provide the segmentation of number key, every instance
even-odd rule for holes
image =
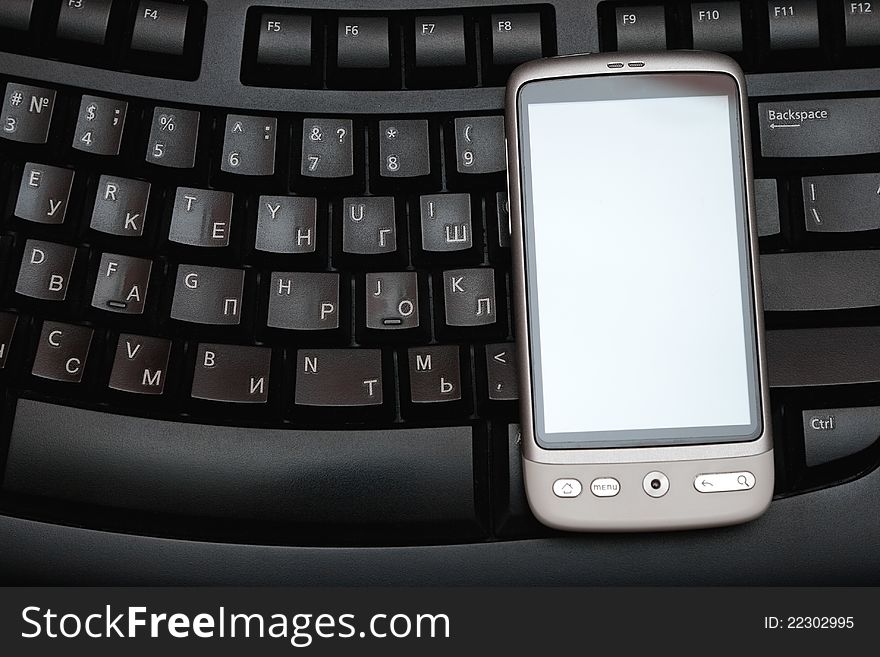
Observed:
[[[427,120],[407,120],[395,121],[379,121],[379,141],[380,173],[381,177],[404,178],[426,176],[431,174],[429,132]]]
[[[127,102],[87,95],[83,95],[81,103],[77,124],[74,135],[73,148],[82,151],[99,155],[118,155],[119,153],[128,106]]]
[[[346,178],[354,175],[353,129],[353,121],[346,119],[308,119],[303,120],[303,133],[301,167],[301,175],[316,178]]]
[[[193,168],[195,164],[200,118],[200,112],[164,107],[155,107],[145,160],[150,163],[171,168]]]
[[[277,126],[277,120],[273,118],[255,117],[230,114],[227,118],[221,169],[225,172],[251,176],[272,176],[275,170],[275,153]]]
[[[504,125],[504,119],[500,116],[460,118],[455,119],[455,139],[457,163],[457,171],[462,174],[485,174],[506,171],[506,159]]]
[[[0,137],[10,140],[24,143],[43,144],[47,142],[55,102],[56,94],[54,90],[13,83],[7,83],[0,120]]]

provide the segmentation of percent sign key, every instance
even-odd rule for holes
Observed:
[[[179,168],[192,168],[195,164],[195,158],[198,136],[199,120],[200,116],[198,112],[188,110],[164,108],[156,108],[151,129],[150,141],[147,154],[147,161],[166,167]]]

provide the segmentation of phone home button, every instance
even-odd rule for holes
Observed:
[[[579,480],[571,478],[562,478],[556,480],[553,485],[553,491],[555,495],[561,498],[571,498],[578,497],[582,491],[582,485]]]
[[[617,495],[620,490],[620,485],[617,479],[610,477],[595,478],[591,483],[590,489],[593,494],[598,497],[612,497]]]
[[[646,494],[652,497],[657,498],[663,497],[669,491],[669,482],[668,478],[664,473],[657,471],[652,471],[645,476],[643,482],[643,488]]]

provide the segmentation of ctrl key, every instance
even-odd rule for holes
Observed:
[[[79,383],[82,378],[94,331],[87,327],[47,321],[43,325],[32,370],[34,376],[61,382]]]
[[[805,459],[807,467],[814,467],[855,454],[873,445],[880,436],[880,407],[855,407],[848,408],[804,410],[802,414],[805,445]]]

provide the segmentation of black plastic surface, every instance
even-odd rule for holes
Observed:
[[[476,523],[471,427],[377,431],[315,431],[244,429],[133,418],[19,399],[3,483],[4,490],[95,504],[167,513],[314,523]]]
[[[748,524],[727,528],[680,533],[632,535],[572,535],[547,539],[446,546],[371,548],[297,548],[200,543],[108,533],[0,517],[0,580],[61,583],[85,582],[110,585],[182,584],[399,585],[722,585],[880,585],[877,551],[880,539],[877,511],[880,506],[880,471],[876,471],[848,484],[774,502],[764,516]]]

